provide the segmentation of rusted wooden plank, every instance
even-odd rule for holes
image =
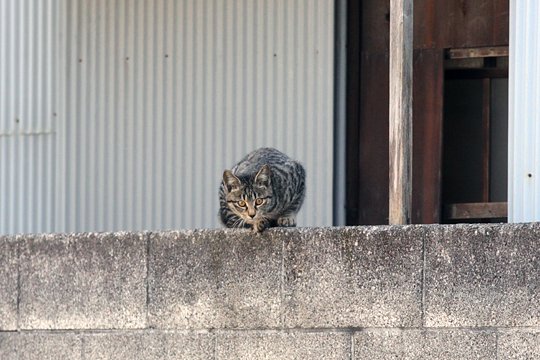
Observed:
[[[450,59],[463,59],[468,58],[491,57],[496,57],[509,56],[509,46],[491,46],[489,47],[461,48],[448,49],[447,53],[447,57]]]
[[[389,123],[389,80],[388,75],[389,61],[387,53],[378,53],[374,54],[366,53],[361,56],[361,97],[359,127],[359,136],[357,140],[359,147],[357,163],[358,168],[356,184],[358,215],[356,224],[363,225],[388,224],[389,151],[388,133]]]
[[[439,22],[436,16],[436,2],[431,0],[414,0],[414,45],[415,49],[436,48]]]
[[[508,217],[507,202],[482,202],[480,203],[459,203],[449,204],[445,206],[445,217],[447,220],[468,219],[479,219],[502,218]]]
[[[366,1],[348,1],[348,3],[361,3],[361,19],[362,31],[361,38],[363,51],[367,51],[371,53],[378,53],[388,51],[389,42],[390,0],[370,0]],[[348,22],[356,20],[348,14]]]
[[[493,36],[492,45],[505,45],[509,44],[509,0],[493,0],[493,21],[492,32]]]
[[[413,54],[413,0],[391,0],[390,5],[390,65],[389,69],[390,79],[390,98],[389,111],[390,117],[389,140],[389,224],[408,224],[411,220],[412,188],[412,136]]]
[[[462,1],[460,0],[458,5],[463,12],[462,23],[457,23],[455,31],[461,34],[460,39],[466,41],[453,47],[474,47],[492,43],[493,36],[492,32],[493,14],[493,0],[471,0]]]
[[[415,48],[457,48],[508,45],[509,21],[509,0],[415,0]]]
[[[509,37],[509,0],[414,0],[414,49],[479,47],[496,46],[507,46]],[[386,12],[389,7],[389,0],[362,0],[363,14],[363,38],[367,49],[374,51],[383,51],[388,42],[388,24],[385,20]]]
[[[482,117],[482,201],[487,202],[489,201],[490,187],[490,134],[491,110],[491,80],[487,77],[483,82]]]
[[[413,177],[412,200],[412,223],[437,223],[441,221],[441,180],[442,158],[443,114],[444,57],[444,51],[440,49],[424,49],[415,51],[414,57],[413,112]]]

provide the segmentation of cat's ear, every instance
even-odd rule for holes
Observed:
[[[264,165],[255,176],[255,183],[259,184],[260,185],[268,186],[270,183],[270,177],[271,173],[270,168],[268,165]]]
[[[225,170],[223,174],[223,182],[225,185],[228,191],[230,191],[234,188],[240,187],[241,184],[239,179],[229,170]]]

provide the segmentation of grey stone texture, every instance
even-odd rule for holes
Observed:
[[[255,235],[247,230],[206,230],[159,233],[151,234],[149,286],[149,323],[151,327],[185,329],[228,328],[271,328],[280,326],[282,255],[282,237],[273,236],[271,232]]]
[[[513,225],[462,225],[442,227],[442,236],[429,236],[426,245],[425,294],[425,325],[429,327],[540,326],[540,223]]]
[[[14,237],[0,237],[0,330],[17,330],[17,300],[18,276],[17,243]]]
[[[257,331],[253,332],[238,332],[217,335],[216,358],[220,360],[257,360],[261,359],[292,360],[347,360],[351,359],[351,335],[346,333],[338,333],[326,332],[322,333],[312,332],[278,332]]]
[[[144,234],[112,233],[96,234],[42,235],[21,238],[20,271],[20,325],[22,329],[100,329],[143,328],[146,324],[146,264],[147,242]]]
[[[508,360],[536,360],[540,359],[540,328],[532,330],[504,330],[498,334],[498,358]]]
[[[329,228],[270,229],[259,236],[247,230],[201,230],[135,234],[129,233],[27,235],[0,238],[0,360],[49,359],[194,359],[326,359],[406,359],[540,359],[540,223],[533,224],[396,226]]]
[[[17,333],[13,332],[3,332],[5,333],[0,332],[0,359],[5,360],[17,360],[17,346],[16,341],[17,337]]]
[[[295,328],[361,327],[401,327],[422,326],[422,264],[423,239],[430,237],[438,231],[436,227],[394,226],[372,227],[301,229],[294,231],[282,230],[276,234],[285,241],[284,252],[285,279],[284,296],[285,326]]]
[[[5,360],[56,360],[60,359],[81,360],[82,343],[79,337],[73,334],[59,333],[45,333],[34,332],[30,333],[0,333],[0,359]]]
[[[202,360],[213,359],[215,343],[213,335],[205,334],[187,334],[151,332],[143,332],[124,334],[120,333],[116,334],[107,333],[87,335],[83,336],[84,346],[84,359],[101,360],[109,359],[120,360],[155,360],[160,359],[167,360],[171,359],[180,360]]]
[[[388,360],[392,359],[409,360],[456,360],[477,359],[492,360],[497,358],[496,333],[485,331],[457,330],[402,330],[394,329],[388,330],[376,329],[378,330],[358,332],[354,336],[354,360]]]

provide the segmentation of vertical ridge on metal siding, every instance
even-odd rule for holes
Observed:
[[[510,46],[509,113],[509,221],[515,222],[540,221],[540,114],[540,24],[537,20],[540,16],[540,4],[533,0],[515,0],[511,2],[510,17]]]
[[[56,98],[54,94],[56,87],[56,63],[55,50],[57,46],[56,26],[56,2],[52,0],[2,0],[0,4],[0,206],[0,234],[26,232],[43,232],[52,230],[54,219],[54,190],[56,175],[55,137],[56,127]]]

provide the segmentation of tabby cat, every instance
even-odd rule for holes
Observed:
[[[220,207],[219,214],[222,223],[228,228],[249,228],[258,233],[269,227],[278,226],[288,227],[296,225],[296,216],[303,202],[305,194],[305,170],[301,164],[291,159],[283,153],[273,148],[260,148],[250,153],[230,170],[225,170],[219,192]]]

